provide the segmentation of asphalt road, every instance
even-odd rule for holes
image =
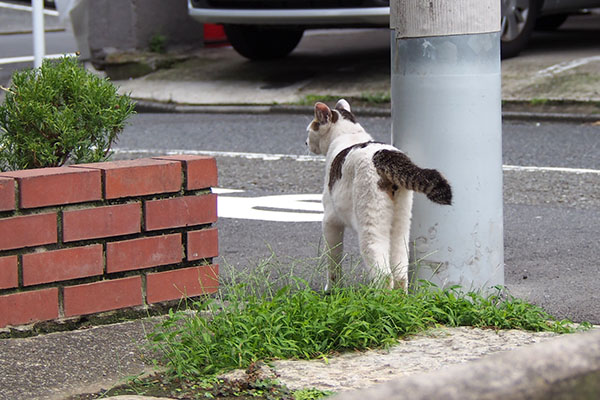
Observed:
[[[508,121],[503,124],[503,162],[506,166],[504,175],[505,263],[506,285],[514,295],[535,302],[558,317],[600,323],[600,296],[598,280],[600,252],[598,241],[600,234],[600,156],[600,127],[591,124]],[[252,269],[268,260],[268,268],[283,273],[292,269],[319,288],[326,276],[317,266],[320,231],[319,215],[301,210],[295,211],[313,222],[285,222],[273,221],[295,205],[291,203],[278,212],[261,197],[278,195],[313,194],[316,200],[322,188],[324,162],[316,159],[304,160],[300,157],[308,154],[304,145],[306,124],[311,120],[311,115],[281,114],[141,114],[134,117],[117,144],[115,158],[131,158],[175,152],[212,152],[217,157],[220,188],[243,190],[243,192],[221,194],[221,198],[251,198],[270,213],[262,220],[246,219],[251,210],[243,211],[245,218],[229,218],[230,212],[220,204],[220,263],[224,271]],[[379,141],[389,141],[390,119],[382,117],[359,117],[360,121]],[[345,240],[349,254],[346,268],[353,268],[358,258],[356,236],[350,233]],[[269,157],[270,154],[286,154],[290,157]],[[539,168],[530,171],[523,166]],[[243,154],[231,155],[226,152],[238,152]],[[588,169],[596,172],[584,172],[579,169]]]

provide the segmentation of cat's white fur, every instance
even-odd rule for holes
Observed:
[[[336,109],[332,110],[322,103],[315,105],[315,119],[307,128],[308,134],[307,144],[312,153],[326,155],[326,171],[323,195],[324,216],[323,229],[326,245],[326,252],[330,262],[329,277],[330,285],[340,278],[343,236],[345,228],[349,227],[358,233],[360,250],[371,279],[385,286],[406,290],[408,278],[408,244],[413,196],[413,191],[399,188],[393,197],[378,187],[379,176],[372,162],[373,156],[378,150],[387,149],[398,151],[395,147],[379,143],[355,149],[349,152],[342,166],[342,175],[330,191],[328,187],[332,162],[340,151],[356,144],[372,141],[372,136],[365,131],[361,125],[339,116],[335,124],[331,122],[332,114],[341,109],[351,112],[349,103],[342,99],[336,104]],[[318,122],[318,130],[312,129],[316,126]]]

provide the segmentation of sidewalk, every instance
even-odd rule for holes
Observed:
[[[314,100],[328,96],[351,98],[360,104],[389,111],[389,97],[379,105],[372,101],[390,95],[389,30],[359,31],[346,32],[315,32],[306,36],[292,56],[283,60],[261,63],[247,61],[230,48],[203,49],[192,53],[191,58],[170,68],[157,71],[140,78],[116,81],[122,93],[129,93],[148,111],[208,112],[234,110],[239,106],[250,107],[245,110],[260,112],[281,111],[285,108],[309,113]],[[541,49],[537,48],[525,52],[519,57],[502,61],[502,88],[503,110],[514,116],[528,113],[593,115],[600,114],[600,48],[585,42],[572,49],[557,49],[553,52],[542,46],[553,38],[542,35],[538,38]]]

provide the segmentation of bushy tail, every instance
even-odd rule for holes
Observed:
[[[436,169],[423,169],[414,164],[407,155],[399,151],[389,150],[381,150],[374,153],[373,160],[376,169],[381,178],[379,182],[380,189],[393,193],[400,187],[423,193],[433,202],[443,205],[450,205],[452,202],[452,191],[450,186],[446,179]]]

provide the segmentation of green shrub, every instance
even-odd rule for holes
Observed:
[[[111,146],[123,129],[125,120],[134,113],[134,102],[127,96],[118,94],[117,89],[110,81],[101,78],[85,70],[74,57],[66,57],[57,61],[45,60],[40,68],[14,72],[12,79],[12,85],[6,90],[6,97],[0,108],[0,170],[12,170],[61,166],[68,162],[73,163],[96,162],[105,160],[109,155]]]

